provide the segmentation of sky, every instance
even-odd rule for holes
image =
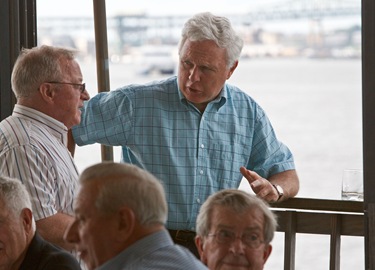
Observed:
[[[107,16],[115,15],[120,12],[145,12],[150,15],[171,15],[169,14],[180,15],[193,14],[198,12],[207,11],[220,14],[229,13],[238,13],[238,11],[246,12],[257,6],[275,2],[279,2],[274,0],[191,0],[187,1],[169,0],[138,0],[134,1],[118,0],[106,0],[106,6]],[[66,0],[62,1],[52,0],[37,0],[38,16],[58,16],[63,14],[67,16],[92,16],[93,10],[93,0]]]
[[[191,0],[187,1],[169,0],[137,0],[133,1],[119,0],[102,0],[106,2],[106,10],[107,18],[122,13],[144,13],[148,15],[192,15],[199,12],[209,11],[217,15],[224,15],[244,13],[271,6],[276,6],[291,0]],[[93,0],[66,0],[62,1],[52,0],[37,0],[37,15],[41,17],[55,17],[59,16],[68,17],[93,17]],[[297,21],[279,21],[277,22],[267,22],[266,28],[273,30],[277,30],[285,32],[303,32],[306,28],[305,23],[300,23]],[[326,30],[349,26],[356,24],[360,24],[360,17],[354,18],[343,17],[343,18],[328,19],[324,21],[324,26]]]

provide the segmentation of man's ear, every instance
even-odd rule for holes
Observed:
[[[272,246],[273,245],[269,244],[265,246],[263,254],[264,264],[265,264],[270,255],[272,251]]]
[[[52,84],[48,83],[42,83],[39,88],[39,90],[41,97],[45,102],[52,103],[53,101],[54,95],[55,97],[56,92],[55,88],[52,87]]]
[[[21,212],[21,216],[23,223],[24,228],[26,233],[29,234],[32,232],[32,219],[33,221],[32,211],[30,209],[26,208],[23,208]]]
[[[119,237],[119,239],[127,239],[133,232],[135,228],[136,218],[133,210],[128,207],[123,207],[119,210],[118,215],[118,233],[123,237]]]
[[[195,242],[198,252],[200,256],[201,261],[205,264],[206,264],[206,260],[204,252],[204,242],[201,236],[197,235],[195,238]]]
[[[238,65],[238,61],[236,61],[229,70],[227,76],[227,80],[230,79],[230,78],[237,67]]]

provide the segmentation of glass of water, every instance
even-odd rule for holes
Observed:
[[[363,200],[363,170],[355,169],[347,169],[343,171],[342,186],[342,200],[364,201]]]

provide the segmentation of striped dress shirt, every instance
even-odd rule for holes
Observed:
[[[73,128],[73,135],[78,146],[95,142],[114,146],[122,146],[122,161],[132,163],[149,171],[163,182],[166,193],[169,208],[167,228],[177,230],[195,230],[195,221],[201,205],[209,195],[221,189],[238,188],[243,177],[239,167],[244,166],[267,178],[271,175],[295,168],[292,154],[288,148],[277,139],[271,124],[262,108],[250,97],[235,86],[226,84],[217,99],[210,102],[202,113],[189,103],[179,90],[176,76],[169,79],[144,85],[130,85],[117,90],[98,94],[85,103],[81,124]]]
[[[20,179],[27,189],[31,197],[34,218],[37,220],[45,218],[60,212],[73,215],[73,200],[78,184],[78,172],[73,159],[67,148],[67,129],[65,125],[58,121],[36,110],[20,105],[15,105],[12,115],[0,122],[0,166],[1,174],[10,177]]]

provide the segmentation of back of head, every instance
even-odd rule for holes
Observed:
[[[180,52],[186,40],[195,41],[213,40],[219,47],[226,49],[227,53],[227,66],[230,67],[239,59],[240,55],[243,45],[243,40],[237,35],[235,31],[232,27],[230,22],[226,17],[216,16],[208,12],[203,13],[199,13],[194,16],[186,22],[184,26],[182,31],[182,35],[179,46],[179,52]]]
[[[197,226],[196,230],[198,235],[203,236],[208,235],[211,225],[210,217],[213,211],[216,206],[228,207],[235,212],[240,214],[250,209],[259,209],[263,213],[264,217],[264,226],[265,224],[264,233],[264,239],[266,243],[270,243],[273,239],[277,224],[277,221],[275,216],[269,208],[268,204],[261,199],[253,195],[249,194],[244,191],[232,189],[225,189],[227,190],[222,190],[210,196],[204,203],[200,209],[197,219]]]
[[[30,198],[28,193],[25,187],[19,180],[2,176],[0,176],[0,199],[6,206],[14,215],[19,215],[24,208],[32,209]],[[35,230],[35,221],[33,221],[33,227]]]
[[[39,90],[38,89],[42,83],[50,81],[60,81],[66,71],[62,70],[61,61],[66,60],[70,61],[75,59],[76,51],[69,49],[44,45],[39,47],[35,47],[30,49],[23,49],[17,59],[13,68],[11,80],[13,92],[17,98],[24,98],[28,97]]]
[[[80,176],[80,184],[84,185],[93,181],[98,181],[100,186],[98,194],[95,203],[96,208],[103,213],[114,213],[123,206],[129,207],[133,210],[136,217],[140,224],[146,226],[154,224],[165,224],[167,217],[167,204],[163,187],[158,179],[148,172],[133,165],[124,163],[104,162],[91,166],[84,170]]]

